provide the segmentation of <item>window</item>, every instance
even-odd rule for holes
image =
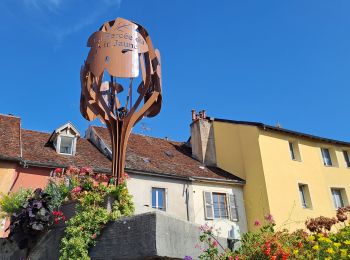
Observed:
[[[163,188],[152,188],[152,208],[158,209],[161,210],[166,211],[166,190]]]
[[[61,136],[60,139],[61,139],[60,146],[60,153],[65,154],[73,154],[73,143],[74,139],[73,137]]]
[[[231,194],[212,192],[204,192],[204,201],[205,215],[206,219],[229,219],[232,221],[238,221],[238,212],[236,200],[235,195]]]
[[[299,149],[299,146],[297,142],[291,142],[290,140],[289,144],[289,148],[290,154],[291,159],[297,161],[301,161],[301,157]]]
[[[347,151],[343,151],[344,160],[345,160],[347,168],[348,167],[350,167],[350,162],[349,155]]]
[[[228,217],[228,210],[227,203],[226,194],[222,193],[212,193],[213,200],[214,214],[214,218],[223,218],[227,219]]]
[[[309,192],[308,185],[306,184],[298,184],[299,192],[300,199],[302,207],[305,208],[310,208],[312,207],[310,194]]]
[[[325,148],[321,148],[321,152],[323,160],[324,165],[327,166],[332,166],[332,162],[330,153],[329,149]]]
[[[334,207],[338,209],[338,208],[343,207],[344,207],[344,198],[343,193],[344,195],[345,191],[344,189],[332,188],[331,191],[333,199]]]

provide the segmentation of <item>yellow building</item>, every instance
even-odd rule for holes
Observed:
[[[193,151],[203,151],[202,162],[206,163],[204,158],[211,158],[208,162],[236,175],[246,181],[244,188],[244,200],[247,218],[248,229],[254,229],[255,220],[263,221],[266,214],[272,214],[278,228],[287,228],[291,230],[304,227],[305,220],[309,217],[316,217],[321,215],[330,217],[335,216],[336,208],[349,204],[350,186],[350,143],[318,137],[256,122],[247,122],[210,118],[194,118],[191,127],[192,139],[196,139],[196,131],[200,137],[203,149],[197,149],[195,140],[191,140]]]

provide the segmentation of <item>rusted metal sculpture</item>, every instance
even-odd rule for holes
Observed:
[[[89,121],[94,120],[97,116],[107,127],[110,134],[112,146],[112,174],[115,184],[119,184],[124,173],[127,142],[132,129],[135,124],[144,117],[154,117],[160,112],[162,100],[160,52],[153,48],[152,41],[144,27],[136,23],[120,18],[115,19],[117,20],[107,22],[96,32],[92,34],[88,40],[88,47],[91,47],[87,59],[81,69],[81,99],[80,106],[81,114]],[[117,78],[129,78],[130,80],[128,92],[125,105],[122,107],[118,97],[124,88],[121,84],[117,82]],[[132,90],[133,80],[140,78],[140,82],[137,89],[138,97],[134,104],[132,101]],[[141,67],[142,76],[139,78],[139,71]],[[107,76],[108,80],[104,81]]]

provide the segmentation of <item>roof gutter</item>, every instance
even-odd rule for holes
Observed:
[[[193,181],[198,182],[214,183],[227,184],[229,184],[244,185],[247,183],[244,181],[235,180],[225,179],[226,180],[214,178],[198,177],[191,177]]]

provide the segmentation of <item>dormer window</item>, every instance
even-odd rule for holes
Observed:
[[[54,131],[50,138],[49,142],[51,142],[56,150],[57,153],[64,155],[75,155],[76,151],[76,148],[77,140],[80,136],[80,134],[76,128],[70,123],[67,123]]]
[[[60,145],[60,153],[65,154],[73,155],[73,148],[74,138],[72,137],[65,136],[61,136]]]

